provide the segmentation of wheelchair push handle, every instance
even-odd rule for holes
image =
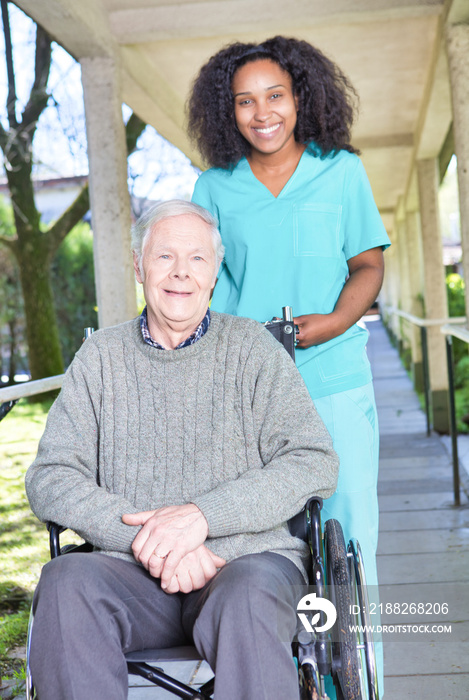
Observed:
[[[271,321],[265,322],[264,325],[269,332],[280,342],[287,351],[293,360],[295,362],[295,347],[297,343],[296,336],[298,332],[298,328],[293,321],[293,311],[291,306],[286,306],[282,308],[283,318],[274,317]]]

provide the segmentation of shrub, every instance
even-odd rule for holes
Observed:
[[[80,223],[67,235],[59,249],[52,267],[52,282],[61,343],[65,366],[69,365],[82,342],[84,327],[97,327],[97,321],[93,255],[93,236],[88,224]]]

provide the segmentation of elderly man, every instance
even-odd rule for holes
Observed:
[[[135,273],[143,288],[147,307],[138,319],[95,333],[80,349],[66,375],[60,395],[52,408],[36,459],[26,475],[27,493],[33,510],[42,521],[52,520],[72,529],[94,545],[94,553],[60,557],[45,565],[34,600],[35,614],[30,661],[39,699],[116,700],[127,697],[126,652],[152,647],[166,647],[193,643],[216,673],[215,699],[292,700],[298,697],[298,683],[289,645],[297,623],[291,588],[305,583],[306,544],[290,535],[286,523],[313,493],[326,498],[335,490],[338,465],[330,439],[288,354],[259,323],[207,310],[224,249],[214,220],[208,212],[194,204],[174,201],[155,206],[135,227],[133,237]]]

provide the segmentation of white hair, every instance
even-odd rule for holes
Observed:
[[[225,251],[218,228],[218,223],[211,213],[202,207],[194,203],[183,200],[178,200],[174,199],[154,205],[145,212],[138,220],[132,228],[131,233],[131,238],[132,252],[136,255],[138,267],[143,277],[142,259],[146,243],[153,228],[157,223],[164,219],[188,214],[197,216],[209,225],[212,236],[214,249],[216,260],[216,271],[217,271],[223,259]]]

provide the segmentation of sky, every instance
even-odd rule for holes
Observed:
[[[51,94],[49,105],[40,118],[34,144],[35,172],[38,177],[61,177],[88,174],[83,96],[80,65],[64,50],[55,43],[53,49],[53,60],[49,83]],[[135,196],[155,200],[165,200],[173,198],[189,198],[199,172],[185,155],[162,137],[151,127],[147,127],[137,143],[140,149],[129,157],[129,188]],[[17,96],[24,106],[33,80],[35,30],[33,22],[15,6],[9,2],[16,80]],[[5,60],[4,35],[0,31],[0,119],[6,127],[5,100],[8,90]],[[132,111],[124,105],[123,112],[125,121]]]

